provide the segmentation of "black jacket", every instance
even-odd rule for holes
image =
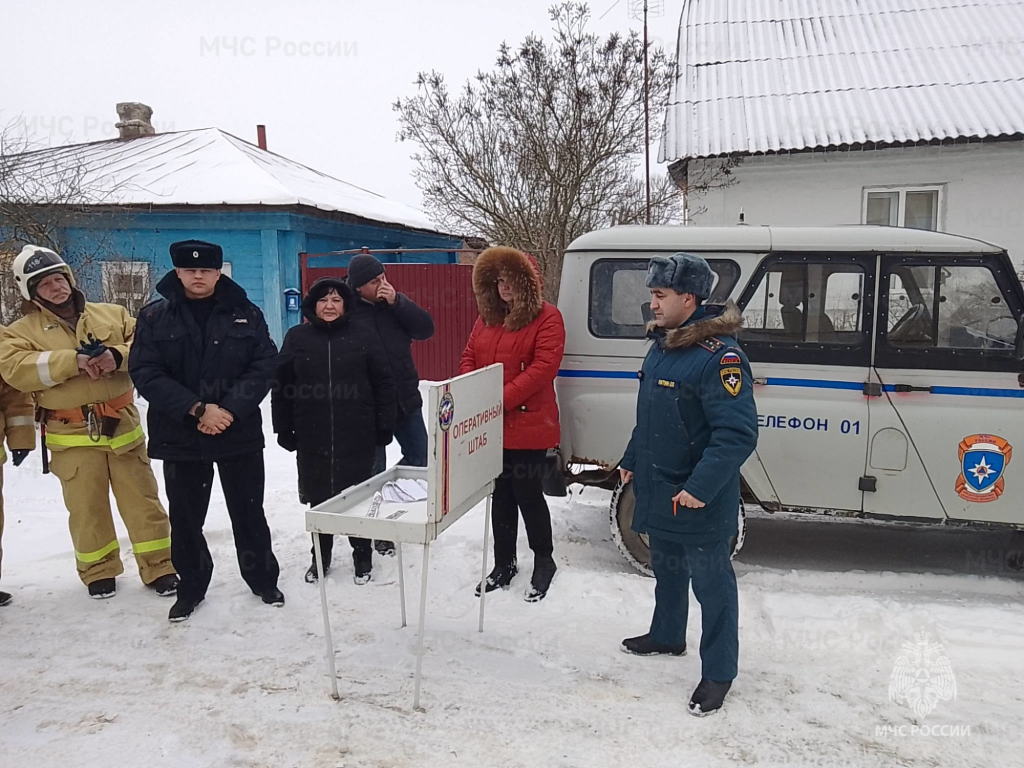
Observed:
[[[377,445],[386,445],[391,441],[396,417],[396,394],[394,380],[384,351],[375,332],[367,326],[351,322],[350,308],[356,302],[348,285],[338,278],[323,278],[314,283],[303,302],[303,314],[310,322],[290,328],[283,341],[272,398],[273,427],[283,448],[297,450],[301,493],[303,500],[327,498],[369,477]],[[327,323],[315,316],[316,301],[333,288],[342,296],[347,312],[337,320]]]
[[[260,405],[272,385],[276,368],[277,350],[260,309],[248,299],[244,290],[229,278],[221,275],[214,294],[215,306],[206,327],[205,341],[186,303],[184,288],[173,270],[158,283],[157,290],[164,298],[144,306],[139,315],[129,359],[129,371],[140,394],[149,402],[149,453],[152,458],[176,461],[216,461],[263,449],[264,443]],[[198,432],[198,420],[187,413],[197,401],[219,405],[231,413],[235,420],[221,435],[211,436]]]
[[[405,416],[422,408],[422,399],[419,392],[419,377],[412,357],[411,346],[413,340],[427,340],[434,335],[434,323],[431,315],[406,296],[399,293],[393,306],[384,301],[369,302],[361,298],[353,290],[354,298],[351,312],[353,323],[368,326],[376,331],[382,342],[395,379],[398,395],[398,413]]]

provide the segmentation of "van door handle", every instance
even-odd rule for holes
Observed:
[[[906,384],[894,384],[894,391],[898,393],[922,392],[933,393],[933,387],[929,386],[917,386]]]

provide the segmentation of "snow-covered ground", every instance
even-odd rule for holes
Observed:
[[[699,676],[699,608],[691,598],[690,654],[682,659],[634,658],[619,652],[619,639],[646,631],[655,584],[627,568],[609,540],[605,492],[592,489],[552,503],[559,573],[547,601],[523,602],[532,560],[521,534],[521,572],[512,589],[489,598],[486,633],[476,633],[478,603],[471,590],[479,576],[483,510],[477,509],[445,533],[432,550],[423,697],[425,712],[411,712],[419,551],[410,546],[405,561],[410,587],[410,627],[400,629],[396,560],[376,560],[374,583],[358,588],[342,541],[329,587],[342,701],[329,698],[318,590],[301,579],[310,559],[292,458],[269,439],[266,504],[288,605],[274,610],[253,597],[237,574],[223,497],[216,489],[206,529],[217,567],[207,600],[188,623],[172,625],[165,619],[170,603],[141,586],[121,527],[126,570],[113,600],[91,601],[76,576],[57,479],[39,474],[38,452],[19,469],[5,466],[6,525],[2,587],[16,594],[13,604],[0,609],[0,767],[5,768],[138,765],[155,767],[526,766],[932,766],[1024,766],[1018,723],[1024,715],[1024,590],[1018,576],[1000,567],[1007,535],[756,520],[738,569],[741,601],[741,672],[722,714],[702,720],[688,716],[684,705]],[[923,719],[888,697],[894,663],[919,631],[941,645],[956,680],[956,700],[942,701]]]

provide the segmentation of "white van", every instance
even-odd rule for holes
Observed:
[[[1024,292],[1005,249],[979,240],[914,229],[862,226],[820,228],[744,227],[614,227],[577,238],[565,252],[559,303],[567,331],[565,357],[556,384],[562,419],[561,459],[567,482],[599,485],[615,490],[609,514],[614,536],[627,560],[649,573],[647,543],[630,530],[634,503],[631,486],[619,487],[617,468],[633,429],[639,368],[649,345],[644,333],[650,298],[644,283],[649,256],[685,251],[704,256],[718,276],[711,301],[735,300],[746,317],[740,341],[752,364],[760,433],[758,448],[742,469],[744,501],[771,511],[822,512],[842,516],[1024,527],[1024,456],[1013,462],[1013,446],[1024,446],[1024,335]]]

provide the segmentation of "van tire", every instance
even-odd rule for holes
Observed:
[[[650,563],[650,551],[647,538],[633,531],[632,524],[635,507],[635,498],[632,481],[624,484],[620,480],[613,492],[610,504],[610,526],[613,540],[620,552],[630,565],[643,574],[649,576],[654,576]],[[733,560],[742,548],[745,540],[746,526],[745,507],[741,499],[737,513],[738,531],[730,540],[731,558]]]
[[[650,564],[650,551],[646,538],[632,531],[632,524],[635,506],[635,499],[632,482],[624,484],[620,479],[613,492],[610,504],[610,526],[613,540],[622,555],[631,566],[646,576],[654,576]]]

